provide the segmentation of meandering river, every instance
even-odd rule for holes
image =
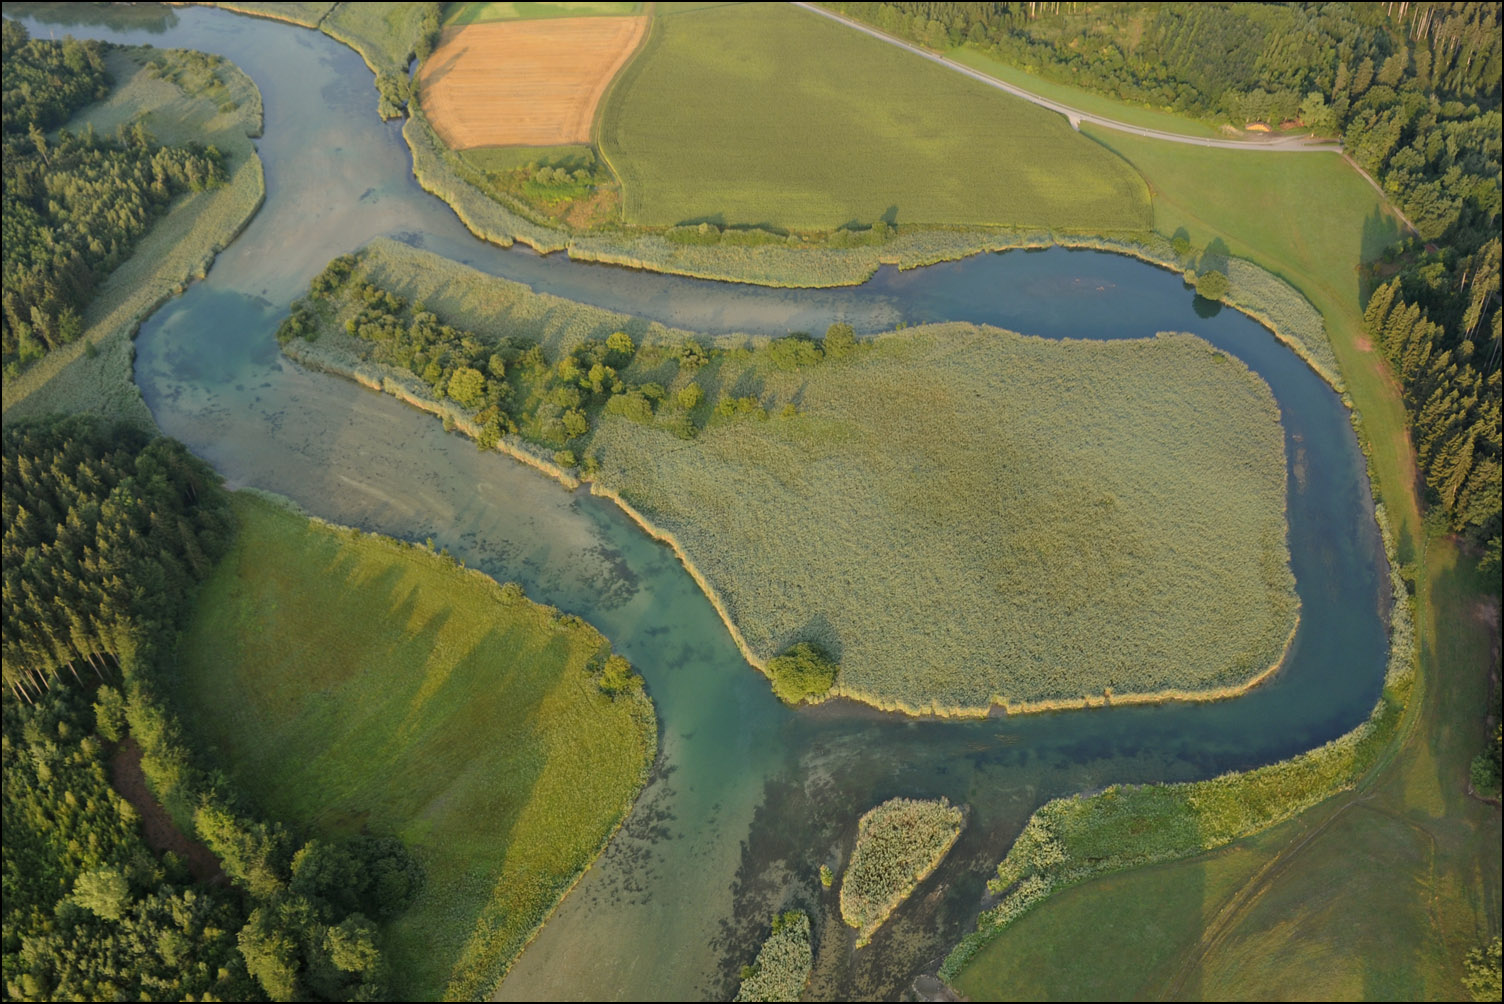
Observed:
[[[329,520],[445,546],[470,565],[597,625],[642,672],[661,719],[661,763],[625,828],[523,956],[498,993],[504,999],[727,999],[739,966],[751,959],[773,909],[795,904],[811,910],[822,945],[813,991],[835,997],[895,996],[938,963],[979,909],[985,879],[1031,811],[1045,799],[1114,783],[1196,779],[1281,759],[1340,735],[1366,717],[1379,695],[1385,663],[1386,574],[1361,453],[1339,397],[1263,327],[1228,309],[1201,317],[1179,277],[1119,255],[1059,250],[988,255],[903,273],[886,269],[861,287],[815,291],[775,290],[662,276],[487,245],[471,237],[446,206],[417,187],[397,124],[379,122],[370,73],[353,51],[314,31],[205,9],[136,8],[107,22],[90,6],[24,14],[30,31],[222,53],[255,78],[265,101],[266,204],[203,280],[159,310],[140,329],[135,377],[159,426],[213,464],[232,484],[278,491]],[[1287,667],[1267,685],[1237,699],[1213,704],[1117,708],[966,722],[904,719],[843,701],[793,713],[773,699],[764,678],[744,662],[706,599],[667,549],[651,541],[607,501],[563,489],[529,469],[444,432],[435,419],[346,381],[305,371],[281,358],[273,334],[289,303],[328,260],[386,234],[544,291],[700,331],[780,334],[846,320],[869,333],[902,321],[971,320],[1052,337],[1140,337],[1162,330],[1190,330],[1248,362],[1272,387],[1283,413],[1288,449],[1290,545],[1303,616]],[[973,807],[968,828],[937,876],[859,953],[822,926],[835,899],[818,888],[817,866],[847,853],[856,815],[886,797],[943,795]]]

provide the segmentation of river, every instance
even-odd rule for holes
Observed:
[[[1033,809],[1046,799],[1110,784],[1193,779],[1278,760],[1343,734],[1366,717],[1379,696],[1386,658],[1387,577],[1362,456],[1339,397],[1263,327],[1232,310],[1197,310],[1179,277],[1118,254],[1057,250],[993,254],[901,273],[887,268],[859,288],[777,290],[664,276],[490,246],[474,239],[445,205],[417,187],[397,123],[380,123],[370,73],[355,52],[314,31],[212,10],[138,7],[111,15],[81,4],[25,15],[31,32],[205,50],[232,59],[260,85],[265,104],[266,205],[202,280],[154,313],[138,334],[136,379],[159,426],[215,466],[233,486],[254,486],[287,495],[318,516],[412,540],[431,538],[470,565],[595,624],[642,672],[661,719],[661,761],[625,828],[521,958],[498,992],[501,999],[728,999],[777,907],[810,909],[823,945],[812,991],[832,997],[894,997],[935,966],[976,916],[989,874]],[[1288,437],[1290,547],[1303,616],[1287,665],[1271,682],[1240,698],[1212,704],[1114,708],[964,722],[908,719],[842,701],[792,713],[773,698],[765,679],[743,661],[716,614],[670,551],[649,539],[608,502],[562,488],[528,468],[444,432],[436,419],[338,378],[307,372],[282,358],[272,334],[288,306],[329,259],[385,234],[557,295],[703,332],[819,331],[838,318],[867,333],[904,321],[969,320],[1051,337],[1140,337],[1162,330],[1190,330],[1241,358],[1271,385]],[[865,949],[852,953],[843,934],[821,930],[835,899],[814,880],[818,864],[848,851],[857,815],[886,797],[943,795],[973,808],[966,831],[944,864]]]

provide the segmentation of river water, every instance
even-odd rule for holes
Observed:
[[[88,5],[13,10],[38,37],[72,35],[219,52],[255,78],[265,101],[266,204],[207,276],[141,326],[135,376],[159,426],[213,464],[232,485],[271,489],[334,521],[444,546],[468,564],[595,624],[642,671],[660,718],[662,758],[626,827],[516,965],[497,995],[504,999],[726,999],[734,992],[737,969],[752,958],[773,909],[799,905],[812,913],[820,951],[811,993],[831,997],[895,997],[942,958],[980,909],[986,879],[1029,814],[1044,799],[1112,784],[1193,779],[1278,760],[1340,735],[1365,718],[1379,696],[1385,661],[1386,574],[1361,453],[1338,396],[1263,328],[1234,311],[1197,310],[1179,277],[1120,255],[1059,250],[994,254],[902,273],[887,268],[859,288],[789,291],[662,276],[487,245],[471,237],[446,206],[417,187],[397,124],[379,122],[371,76],[355,52],[314,31],[212,10],[140,7],[106,16]],[[965,722],[906,719],[843,701],[793,713],[774,700],[763,677],[743,661],[712,608],[668,549],[650,540],[607,501],[565,490],[527,468],[442,431],[438,420],[343,380],[305,371],[281,358],[273,334],[289,303],[329,259],[386,234],[547,292],[698,331],[784,334],[844,319],[866,333],[903,321],[976,320],[1048,337],[1140,337],[1162,330],[1190,330],[1243,359],[1271,385],[1283,413],[1288,452],[1290,545],[1303,616],[1286,668],[1269,683],[1231,702],[1090,710]],[[859,813],[893,795],[944,796],[972,806],[968,827],[943,866],[863,950],[854,951],[816,877],[820,863],[845,860]]]

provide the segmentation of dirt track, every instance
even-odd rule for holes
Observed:
[[[445,30],[441,44],[424,63],[419,76],[422,107],[437,133],[452,149],[511,145],[542,146],[590,143],[594,112],[609,83],[641,41],[648,25],[646,17],[590,17],[483,23]]]

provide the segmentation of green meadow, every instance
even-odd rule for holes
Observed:
[[[619,16],[637,14],[643,5],[635,2],[613,2],[609,0],[595,0],[591,2],[528,2],[517,0],[517,2],[474,2],[449,4],[443,22],[446,27],[498,21],[595,16]]]
[[[593,628],[421,548],[318,523],[244,493],[234,501],[241,528],[235,545],[207,582],[180,646],[181,706],[199,741],[267,813],[317,833],[346,838],[363,832],[400,837],[424,863],[425,884],[412,908],[383,927],[395,991],[401,999],[469,998],[491,991],[528,940],[625,817],[653,759],[657,732],[650,703],[639,689],[608,697],[596,679],[610,646]]]
[[[626,222],[656,226],[708,221],[824,231],[850,224],[993,225],[1119,231],[1146,230],[1150,217],[1143,183],[1123,161],[1072,131],[1063,118],[824,18],[782,5],[753,4],[661,13],[654,21],[648,42],[614,85],[600,116],[599,145],[624,184]]]

